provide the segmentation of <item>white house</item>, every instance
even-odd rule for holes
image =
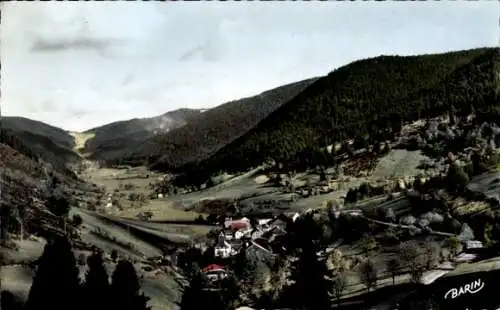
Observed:
[[[269,224],[269,223],[273,220],[269,218],[267,219],[259,219],[258,221],[258,225],[261,226],[265,226]]]
[[[217,257],[227,258],[235,254],[236,254],[236,252],[233,248],[230,243],[227,242],[224,234],[220,233],[217,244],[214,248],[214,255]]]
[[[465,242],[465,249],[468,250],[482,249],[483,247],[483,243],[480,241],[474,240],[470,240]]]
[[[259,228],[256,229],[252,232],[251,237],[253,239],[261,238],[264,233],[264,231]]]
[[[214,251],[215,252],[214,254],[216,257],[227,258],[231,256],[236,254],[236,252],[231,245],[226,241],[224,241],[223,244],[219,244],[215,246]]]
[[[240,239],[245,236],[251,237],[252,229],[250,228],[246,228],[248,229],[241,229],[235,232],[234,234],[234,238],[236,239]]]

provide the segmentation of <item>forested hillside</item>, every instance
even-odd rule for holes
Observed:
[[[24,145],[23,149],[29,149],[29,152],[36,154],[36,157],[42,159],[56,168],[65,174],[72,175],[72,172],[67,167],[67,163],[74,163],[78,161],[79,157],[74,151],[74,140],[68,132],[62,129],[41,122],[20,117],[2,117],[1,123],[2,133],[2,141],[11,141],[15,136],[16,145],[20,144]]]
[[[436,116],[452,109],[466,113],[473,109],[480,110],[496,108],[494,67],[498,57],[498,48],[483,48],[449,53],[405,57],[397,56],[383,56],[357,61],[336,70],[316,81],[288,103],[282,106],[247,133],[220,150],[208,160],[199,162],[189,167],[198,178],[223,170],[240,171],[270,159],[280,162],[294,161],[301,156],[307,156],[316,149],[348,138],[365,137],[371,141],[384,139],[392,127],[403,121],[410,121],[425,117]],[[159,169],[169,168],[160,162],[154,166]]]
[[[19,229],[18,224],[22,223],[26,231],[39,233],[49,226],[53,226],[56,219],[57,211],[51,208],[58,206],[54,204],[46,204],[50,197],[67,197],[70,185],[79,183],[75,175],[60,162],[61,166],[57,167],[59,162],[49,164],[29,143],[20,139],[10,130],[0,128],[0,165],[2,169],[0,181],[0,187],[2,191],[2,198],[0,202],[0,219],[4,224],[0,236],[5,236],[5,230],[10,231],[14,229]]]
[[[93,134],[95,136],[86,143],[83,152],[91,154],[89,159],[95,159],[106,160],[110,158],[119,157],[124,153],[130,152],[137,144],[155,135],[161,135],[173,129],[184,126],[184,125],[200,115],[200,110],[190,109],[178,109],[180,110],[171,111],[157,117],[143,118],[138,118],[116,122],[88,130],[85,133]]]
[[[184,126],[177,128],[166,134],[155,136],[139,144],[131,144],[129,148],[122,152],[122,158],[115,157],[114,163],[142,164],[147,159],[150,163],[158,161],[165,167],[173,168],[180,167],[193,161],[205,159],[210,155],[246,132],[260,121],[309,85],[317,79],[309,79],[276,88],[262,93],[256,96],[233,101],[219,106],[202,113]]]
[[[51,140],[55,143],[65,148],[70,149],[74,148],[74,143],[73,139],[68,132],[60,128],[55,127],[42,122],[22,117],[16,117],[2,116],[1,123],[2,128],[10,129],[15,132],[28,132],[49,138]]]

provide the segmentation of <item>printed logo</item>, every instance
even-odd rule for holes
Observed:
[[[445,296],[444,294],[444,299],[448,299],[448,297],[450,297],[449,299],[453,299],[460,296],[468,293],[471,294],[475,294],[482,290],[483,289],[485,284],[481,279],[477,279],[470,283],[465,285],[458,288],[453,288],[446,292]]]

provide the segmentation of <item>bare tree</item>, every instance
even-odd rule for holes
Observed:
[[[450,256],[455,256],[461,247],[460,242],[456,237],[451,237],[447,239],[446,239],[443,244],[443,247],[449,250],[450,254]]]
[[[410,265],[409,272],[410,270],[410,281],[417,284],[420,283],[422,277],[425,270],[424,265],[421,263],[417,262],[414,264]]]
[[[431,252],[434,253],[434,250],[430,250],[427,252],[425,245],[422,249],[416,241],[407,241],[409,242],[402,243],[400,247],[400,257],[405,266],[409,269],[411,282],[415,283],[419,283],[427,265],[429,264],[429,257],[426,255]],[[429,249],[431,249],[431,245],[429,245]]]
[[[395,278],[398,274],[399,275],[401,267],[401,260],[398,258],[393,258],[387,262],[387,270],[390,274],[392,278],[393,286],[395,285]]]
[[[334,276],[332,284],[333,294],[336,299],[338,307],[340,307],[340,299],[347,285],[347,278],[345,274],[343,273],[338,273]]]
[[[363,252],[363,254],[367,256],[371,255],[378,245],[374,237],[367,235],[363,237],[361,241],[361,248]]]
[[[401,261],[405,267],[408,267],[413,264],[420,253],[419,252],[419,246],[416,241],[411,240],[406,242],[401,243],[399,251]]]
[[[396,221],[396,216],[394,210],[391,208],[387,208],[386,212],[385,213],[385,218],[387,221],[394,222]]]
[[[427,269],[431,269],[437,263],[439,256],[439,252],[440,250],[437,244],[433,242],[432,241],[431,239],[427,239],[425,242],[423,250],[424,250],[424,256],[425,264]]]
[[[366,287],[368,292],[369,292],[371,288],[375,287],[378,279],[377,276],[377,272],[376,267],[372,261],[368,259],[360,266],[359,272],[360,280]]]

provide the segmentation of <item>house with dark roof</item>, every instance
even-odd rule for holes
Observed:
[[[264,262],[270,262],[275,259],[276,256],[267,246],[265,239],[259,239],[250,241],[245,250],[245,252],[247,259],[257,262],[257,261]]]

